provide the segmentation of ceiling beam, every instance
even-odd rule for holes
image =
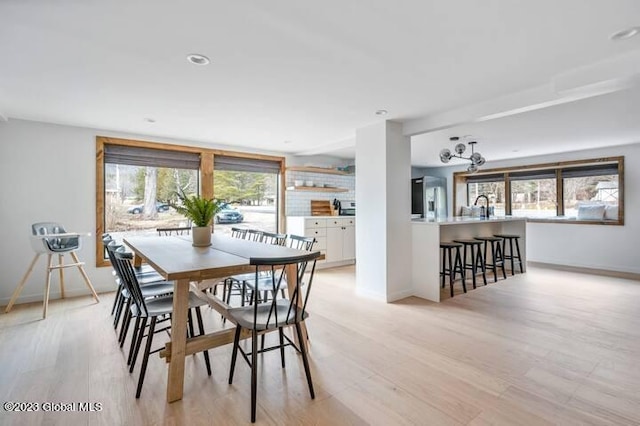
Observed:
[[[610,59],[569,71],[555,76],[549,83],[490,100],[418,119],[404,121],[403,126],[404,136],[411,136],[454,127],[463,124],[486,121],[576,101],[615,92],[633,87],[640,82],[640,51],[635,51]]]

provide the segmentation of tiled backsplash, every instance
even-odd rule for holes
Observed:
[[[350,190],[346,192],[326,192],[304,191],[286,191],[286,216],[311,216],[310,205],[310,200],[327,200],[332,201],[335,199],[355,200],[355,175],[339,175],[293,171],[287,171],[286,182],[286,187],[294,187],[294,180],[312,181],[316,184],[325,184]]]

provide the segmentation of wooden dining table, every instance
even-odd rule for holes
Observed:
[[[187,338],[187,324],[189,292],[191,288],[199,292],[204,286],[193,283],[202,283],[208,281],[212,283],[230,276],[255,271],[255,266],[251,265],[251,258],[280,258],[295,257],[307,252],[292,248],[239,239],[219,234],[213,234],[211,247],[194,247],[190,236],[140,236],[124,238],[124,242],[135,254],[134,262],[138,266],[144,262],[150,265],[168,281],[174,281],[172,327],[171,340],[159,354],[168,362],[167,402],[173,402],[183,398],[185,356],[233,342],[235,329],[231,328],[223,329],[197,337]],[[201,293],[199,297],[206,297],[210,306],[232,322],[228,314],[229,306],[219,298]],[[296,277],[296,263],[286,267],[286,277]],[[290,295],[296,279],[286,279]],[[303,324],[303,341],[296,341],[297,345],[306,344],[306,329]],[[243,330],[242,338],[250,338],[250,332]]]

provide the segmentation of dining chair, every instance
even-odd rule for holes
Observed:
[[[222,300],[229,304],[231,300],[231,296],[234,294],[240,296],[241,304],[244,307],[246,290],[244,282],[244,278],[250,278],[252,274],[239,274],[241,275],[236,275],[226,278],[221,282],[223,286]],[[256,229],[240,228],[233,227],[232,230],[232,237],[243,239],[256,242],[263,242],[263,238],[264,232]],[[223,318],[223,323],[227,320]]]
[[[114,253],[117,266],[122,275],[124,284],[131,294],[134,303],[130,305],[131,316],[135,316],[136,320],[132,340],[132,346],[128,357],[129,373],[133,372],[142,343],[146,336],[146,341],[136,391],[136,398],[140,397],[150,354],[160,351],[164,346],[155,350],[151,350],[154,334],[171,329],[170,324],[160,329],[156,329],[156,325],[160,322],[170,322],[173,308],[173,296],[169,295],[150,299],[146,298],[136,278],[131,262],[133,255],[119,248]],[[194,338],[193,324],[191,310],[195,311],[200,335],[204,335],[204,328],[201,311],[201,307],[208,303],[189,292],[189,308],[188,335]],[[209,353],[205,350],[203,354],[208,375],[211,375]],[[148,330],[146,324],[149,320]]]
[[[116,328],[120,318],[124,301],[123,284],[117,273],[115,263],[112,252],[108,248],[109,245],[118,245],[109,233],[102,234],[102,241],[104,249],[112,266],[112,274],[114,277],[117,288],[111,312],[111,315],[114,316],[114,328]],[[148,265],[142,265],[141,267],[135,268],[136,275],[141,285],[145,285],[151,283],[155,283],[164,281],[164,278]]]
[[[246,228],[242,228],[232,227],[231,230],[231,235],[233,238],[237,238],[244,239],[246,236],[248,229]]]
[[[125,272],[121,268],[121,264],[117,261],[116,252],[124,252],[124,246],[115,244],[115,241],[106,245],[107,252],[117,277],[119,288],[119,294],[115,296],[120,298],[118,305],[114,322],[114,328],[116,330],[122,313],[124,313],[120,331],[118,334],[118,341],[121,347],[123,347],[129,328],[132,315],[131,308],[133,302],[131,291],[127,285],[126,281]],[[143,298],[147,299],[172,294],[174,286],[172,282],[167,282],[159,275],[149,277],[144,274],[137,274],[132,266],[133,273],[136,279],[136,283],[140,286],[140,291]],[[146,279],[153,280],[142,284]]]
[[[287,236],[286,234],[282,234],[267,232],[263,232],[262,235],[262,242],[266,244],[276,245],[283,246],[285,245]]]
[[[64,269],[76,266],[97,304],[100,300],[84,268],[84,262],[80,261],[76,253],[81,247],[81,234],[67,232],[63,225],[53,222],[41,222],[32,224],[31,229],[32,233],[30,241],[32,247],[36,254],[23,277],[16,288],[5,310],[6,313],[10,312],[13,306],[23,289],[40,255],[47,254],[47,262],[46,277],[43,304],[43,320],[47,315],[52,271],[58,270],[61,297],[65,299],[64,274]],[[64,254],[69,254],[74,263],[64,263]],[[56,254],[58,258],[58,265],[53,265],[53,258]]]
[[[280,258],[252,258],[249,263],[255,267],[255,281],[259,279],[261,269],[266,267],[270,269],[270,279],[273,293],[282,285],[287,267],[295,268],[295,276],[286,278],[294,285],[288,299],[273,298],[270,302],[260,303],[257,292],[253,292],[253,299],[251,305],[228,309],[228,315],[236,325],[229,378],[229,384],[233,384],[233,380],[238,351],[251,368],[251,421],[255,422],[256,418],[258,354],[273,350],[280,349],[281,365],[285,369],[285,346],[291,346],[301,354],[306,377],[311,398],[315,397],[306,348],[301,327],[301,322],[308,318],[307,305],[319,252],[310,252],[296,257]],[[279,334],[279,344],[268,348],[258,349],[258,335],[263,335],[277,330]],[[240,336],[243,329],[251,332],[251,352],[247,353],[240,345]],[[284,334],[284,329],[294,327],[299,344],[298,345]],[[306,286],[302,286],[302,278],[309,269],[308,281]]]
[[[172,227],[156,228],[156,232],[157,231],[159,236],[185,235],[189,235],[191,231],[191,226],[186,226],[188,227]]]
[[[262,241],[263,231],[255,229],[247,229],[247,231],[244,239],[248,239],[247,240],[260,242]]]
[[[261,274],[256,285],[255,277],[251,275],[243,277],[243,288],[248,292],[258,291],[258,297],[261,302],[265,302],[269,300],[269,295],[275,298],[276,294],[273,291],[271,284],[270,273],[267,271]],[[314,237],[305,237],[294,235],[289,235],[287,240],[281,244],[277,245],[287,245],[288,247],[300,250],[311,251],[316,241]],[[282,297],[285,297],[285,291],[287,287],[286,278],[277,289],[282,293]],[[252,299],[251,294],[247,298]]]

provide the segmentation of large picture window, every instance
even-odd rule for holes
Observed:
[[[545,218],[557,216],[557,185],[556,174],[554,170],[544,170],[532,172],[518,172],[510,174],[511,188],[511,215],[520,217],[541,218]]]
[[[109,233],[119,244],[125,235],[156,235],[157,229],[178,228],[186,228],[190,225],[183,216],[178,213],[169,205],[177,201],[177,192],[182,191],[190,194],[199,192],[199,180],[200,154],[194,153],[107,144],[104,147],[104,232]]]
[[[623,188],[624,157],[619,157],[604,158],[522,166],[499,169],[491,169],[483,170],[476,174],[470,174],[466,172],[454,173],[454,210],[458,215],[462,211],[461,206],[472,205],[484,194],[498,217],[503,215],[525,217],[532,221],[555,221],[565,223],[582,223],[624,225]]]
[[[276,232],[284,227],[284,196],[282,192],[285,164],[283,157],[139,141],[97,136],[96,141],[96,236],[109,233],[117,242],[130,235],[150,235],[167,234],[166,230],[189,229],[191,224],[170,206],[177,198],[176,192],[182,190],[188,194],[198,194],[206,198],[216,198],[226,203],[224,208],[214,219],[214,227],[217,232],[228,233],[233,225]],[[109,265],[100,238],[96,238],[96,266]]]
[[[278,232],[278,202],[280,167],[280,163],[276,161],[220,155],[214,155],[214,173],[213,178],[214,192],[217,197],[228,202],[228,206],[215,217],[216,228],[227,234],[231,234],[231,227],[249,228],[269,232]]]

